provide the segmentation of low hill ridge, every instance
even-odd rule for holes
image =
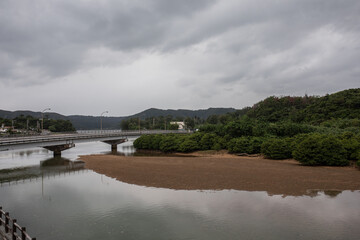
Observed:
[[[151,108],[138,113],[133,115],[121,117],[112,117],[104,116],[102,120],[103,128],[106,129],[115,129],[119,128],[121,121],[125,119],[134,118],[139,118],[143,119],[151,117],[164,116],[172,115],[174,118],[179,117],[198,117],[202,119],[206,119],[209,115],[218,115],[225,114],[230,112],[234,112],[237,110],[233,108],[213,108],[197,110],[189,110],[181,109],[177,110],[169,109],[165,110],[161,109]],[[53,112],[44,112],[45,115],[52,119],[56,119],[70,120],[74,126],[77,130],[90,129],[100,129],[100,117],[98,116],[71,115],[67,116],[63,115]],[[12,119],[18,116],[22,115],[26,116],[29,115],[37,118],[41,118],[41,112],[37,112],[25,110],[13,111],[0,110],[0,118],[5,118]]]

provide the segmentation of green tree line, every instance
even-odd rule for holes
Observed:
[[[360,166],[360,89],[352,89],[321,97],[312,96],[296,97],[270,97],[256,104],[251,108],[245,108],[241,110],[223,115],[211,115],[203,123],[197,123],[198,132],[191,135],[167,135],[143,136],[134,141],[134,146],[139,149],[159,150],[165,152],[190,152],[200,150],[216,150],[225,149],[232,153],[261,154],[270,159],[282,159],[293,158],[305,165],[318,165],[341,166],[347,165],[352,161],[357,161]]]
[[[31,116],[27,116],[22,115],[18,116],[13,119],[6,119],[0,118],[0,125],[4,124],[4,126],[10,127],[14,127],[15,129],[26,130],[39,131],[41,127],[42,119],[35,118]],[[71,132],[76,131],[74,127],[70,121],[69,120],[65,120],[59,119],[58,120],[50,119],[46,116],[44,119],[43,128],[52,132]]]
[[[178,125],[174,124],[170,124],[170,122],[182,122],[182,120],[185,124],[186,128],[190,129],[194,129],[196,125],[204,124],[205,122],[206,121],[197,117],[192,118],[188,117],[185,118],[181,117],[174,117],[170,115],[166,115],[168,116],[163,116],[151,117],[143,119],[139,118],[132,118],[124,120],[120,123],[120,128],[123,130],[140,130],[138,129],[145,130],[158,129],[163,130],[167,129],[168,130],[174,130],[178,129]]]

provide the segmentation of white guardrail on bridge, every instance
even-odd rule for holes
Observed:
[[[60,133],[44,135],[15,137],[6,137],[0,138],[0,146],[5,146],[23,144],[36,143],[51,142],[60,141],[64,141],[83,140],[100,139],[108,137],[123,137],[138,136],[146,134],[167,134],[171,133],[176,134],[183,134],[192,133],[191,131],[179,130],[150,130],[132,131],[110,130],[82,130],[75,133]]]

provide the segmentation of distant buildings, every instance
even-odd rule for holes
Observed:
[[[0,128],[0,133],[5,133],[12,129],[12,127],[4,126],[4,124],[2,124]]]
[[[185,123],[183,121],[177,122],[174,121],[170,122],[170,125],[178,125],[178,130],[184,130],[185,128]]]

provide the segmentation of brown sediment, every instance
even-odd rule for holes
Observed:
[[[243,157],[226,154],[212,154],[194,153],[195,157],[183,157],[179,156],[175,157],[141,157],[106,155],[97,155],[81,156],[80,159],[85,162],[86,168],[91,169],[98,173],[108,176],[127,183],[151,187],[165,188],[181,190],[217,190],[230,189],[252,191],[266,191],[270,194],[292,195],[296,196],[301,195],[311,194],[316,190],[330,190],[334,191],[353,190],[360,190],[360,171],[353,167],[312,167],[299,165],[295,160],[271,160],[260,157]]]

